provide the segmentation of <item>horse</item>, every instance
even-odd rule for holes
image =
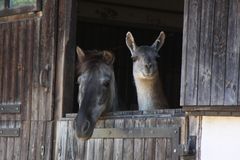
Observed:
[[[131,32],[127,32],[126,37],[126,44],[129,49],[131,53],[131,57],[133,61],[133,75],[136,88],[137,92],[137,98],[138,102],[139,110],[151,110],[155,109],[166,108],[168,103],[167,104],[167,100],[163,91],[162,83],[160,78],[159,73],[157,61],[156,59],[159,57],[158,52],[164,43],[165,39],[165,35],[164,32],[160,32],[159,36],[151,46],[144,45],[142,46],[137,46],[135,42],[134,38]]]
[[[77,67],[77,81],[79,85],[78,90],[78,98],[79,110],[76,117],[74,121],[74,127],[76,135],[78,138],[86,140],[91,138],[96,123],[100,116],[107,112],[116,111],[118,103],[117,96],[115,78],[113,69],[114,55],[109,51],[104,50],[102,51],[93,50],[91,51],[84,51],[78,47],[76,49],[78,62]]]

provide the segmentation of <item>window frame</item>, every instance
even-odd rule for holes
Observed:
[[[40,11],[41,9],[41,0],[36,0],[36,3],[34,5],[24,6],[19,7],[15,8],[10,8],[10,0],[4,0],[5,6],[4,4],[4,9],[0,10],[0,17],[13,15],[25,13],[30,12]]]

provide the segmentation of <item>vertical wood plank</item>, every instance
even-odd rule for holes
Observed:
[[[217,0],[219,1],[215,1],[215,14],[214,25],[213,46],[213,57],[211,87],[211,104],[214,105],[222,105],[224,104],[225,82],[225,77],[226,59],[227,35],[228,9],[229,5],[228,0]]]
[[[74,144],[74,134],[73,125],[72,127],[73,123],[69,121],[68,120],[67,136],[68,134],[67,138],[66,149],[66,160],[74,160],[75,158],[75,154],[76,154],[75,150],[77,146],[75,142]]]
[[[38,127],[36,141],[37,142],[36,145],[37,143],[36,150],[36,159],[43,159],[44,149],[45,143],[44,145],[45,141],[45,133],[46,125],[46,121],[36,121],[35,124],[36,122]]]
[[[2,98],[3,94],[2,96],[3,92],[2,94],[3,82],[3,65],[4,61],[3,60],[3,56],[4,52],[3,51],[3,47],[0,47],[0,103],[2,103]],[[2,24],[0,24],[0,46],[3,46],[4,42],[4,25]]]
[[[123,160],[133,160],[134,156],[133,152],[134,148],[134,140],[132,139],[124,139],[123,142]],[[133,119],[125,119],[124,122],[124,128],[134,128],[134,123]]]
[[[142,138],[143,139],[139,138],[135,138],[137,139],[134,139],[134,160],[143,160],[144,158],[144,152],[145,154],[144,147],[144,139]],[[134,120],[135,122],[135,128],[144,128],[145,126],[145,120],[143,119],[138,119]]]
[[[58,121],[57,124],[57,129],[56,144],[57,148],[56,146],[56,151],[55,156],[57,160],[65,160],[66,156],[66,149],[67,145],[66,147],[67,139],[67,132],[68,122],[66,121]]]
[[[15,138],[13,137],[8,137],[7,140],[7,151],[6,155],[7,153],[6,159],[8,160],[12,160],[13,159],[14,143]],[[9,120],[8,123],[7,128],[14,128],[16,122],[13,120]]]
[[[6,152],[7,150],[6,156],[6,160],[12,160],[13,159],[14,151],[13,153],[14,149],[14,139],[16,138],[12,137],[8,137],[7,140],[7,148]],[[11,121],[13,120],[6,122],[8,123],[7,128],[14,128],[15,124],[15,121]]]
[[[123,152],[123,139],[116,139],[118,138],[114,139],[114,149],[113,156],[113,160],[122,160],[123,158],[123,154],[122,156]],[[115,128],[124,128],[124,120],[122,119],[116,119],[115,122]]]
[[[144,151],[145,151],[144,159],[147,160],[154,160],[155,158],[155,151],[156,153],[155,146],[155,139],[153,138],[146,138],[145,141]],[[146,123],[145,127],[148,128],[152,128],[156,126],[156,119],[154,118],[148,118],[146,119]]]
[[[29,124],[31,125],[30,132],[29,146],[28,151],[28,159],[31,160],[35,160],[36,158],[36,152],[38,144],[37,143],[38,127],[38,123],[35,121],[33,121]]]
[[[95,155],[94,150],[94,139],[90,139],[86,141],[86,146],[84,155],[84,157],[85,155],[84,160],[94,160],[94,153]]]
[[[198,76],[198,66],[199,56],[198,58],[199,50],[199,34],[200,30],[201,6],[201,0],[193,0],[189,1],[189,9],[188,7],[189,13],[187,14],[192,15],[188,17],[188,30],[187,39],[188,43],[187,44],[187,48],[186,53],[187,51],[186,60],[186,77],[185,82],[186,80],[185,97],[185,101],[184,105],[196,105],[197,103],[197,92],[198,86],[197,88]]]
[[[226,63],[226,69],[225,86],[224,105],[237,105],[238,97],[238,87],[239,67],[239,51],[240,46],[239,42],[240,40],[240,36],[239,34],[240,32],[238,24],[238,19],[240,7],[239,1],[233,0],[229,0],[228,24],[227,39]]]
[[[7,145],[7,138],[5,137],[0,137],[0,159],[2,160],[6,159]],[[7,125],[6,121],[0,121],[0,124],[1,128],[6,128],[7,126]]]
[[[40,72],[39,59],[40,54],[39,51],[40,31],[40,22],[41,22],[39,18],[38,18],[34,20],[34,39],[33,43],[34,45],[34,49],[32,57],[33,57],[32,60],[34,63],[32,63],[32,77],[33,75],[32,82],[32,90],[31,107],[31,120],[38,120],[38,113],[39,101],[38,103],[39,95],[39,86],[40,88],[39,81],[39,76]],[[28,107],[30,107],[29,105]]]
[[[46,123],[46,127],[45,131],[46,129],[45,136],[44,149],[43,151],[44,155],[42,156],[44,160],[47,159],[45,160],[49,160],[53,159],[53,122],[51,121],[47,121]]]
[[[103,159],[106,160],[112,160],[113,158],[113,145],[114,147],[113,142],[115,140],[111,139],[104,139],[104,144]],[[105,128],[113,128],[114,126],[114,120],[110,119],[106,119],[108,120],[105,120]]]
[[[212,62],[212,52],[213,46],[212,48],[213,40],[213,32],[214,12],[214,0],[202,0],[201,22],[200,39],[199,65],[199,69],[198,90],[198,105],[210,105],[211,95],[210,96],[211,90],[211,78],[212,70],[211,72]]]
[[[183,24],[183,34],[182,51],[182,59],[181,76],[181,83],[180,100],[180,105],[183,106],[184,106],[185,102],[185,96],[186,90],[185,92],[186,87],[186,83],[185,81],[187,74],[186,70],[186,66],[187,58],[186,60],[187,52],[188,35],[187,29],[188,31],[188,24],[189,8],[189,0],[184,0],[184,7]]]
[[[39,89],[39,93],[38,97],[39,101],[38,116],[39,120],[52,120],[53,114],[53,94],[54,88],[55,72],[55,68],[56,36],[56,30],[57,22],[56,24],[57,18],[57,0],[53,0],[49,1],[43,1],[42,7],[43,12],[43,16],[41,18],[41,24],[40,45],[40,59],[39,63],[40,67],[40,72],[45,73],[47,77],[42,76],[42,80],[43,84],[41,85]],[[49,66],[48,70],[46,67]]]
[[[85,141],[77,138],[78,137],[74,136],[75,137],[74,142],[75,140],[77,144],[76,159],[79,160],[84,160],[85,154],[84,156],[85,150]]]
[[[103,153],[104,149],[103,151],[104,147],[103,149],[104,144],[103,143],[103,139],[99,138],[101,139],[95,139],[95,140],[94,144],[95,142],[94,153],[95,153],[94,156],[94,160],[103,160]],[[95,128],[104,128],[104,120],[98,120]]]
[[[30,132],[31,122],[29,121],[24,121],[22,122],[21,133],[22,133],[21,136],[21,146],[20,144],[21,150],[21,158],[20,158],[21,160],[28,159],[28,156],[31,149],[30,145],[29,141],[30,143]]]
[[[74,77],[75,73],[74,72],[75,66],[75,62],[76,32],[76,21],[77,23],[76,16],[76,0],[69,0],[67,1],[63,0],[59,0],[58,25],[57,48],[57,52],[56,75],[56,80],[55,84],[56,88],[55,95],[57,100],[55,102],[55,109],[54,113],[55,115],[55,119],[60,119],[64,113],[73,111],[73,100],[74,94],[73,96],[74,81]],[[70,107],[64,107],[68,105]],[[67,90],[70,92],[65,92]]]
[[[165,138],[156,138],[156,142],[155,149],[156,147],[155,158],[157,160],[166,160],[167,148],[166,150],[167,144],[167,142]],[[166,123],[167,122],[163,119],[158,118],[157,120],[156,118],[156,127],[161,127],[165,125]]]
[[[23,77],[22,75],[23,81],[23,92],[21,95],[21,100],[24,107],[22,111],[21,109],[21,114],[24,115],[23,118],[23,120],[30,120],[31,115],[31,111],[32,85],[32,78],[33,74],[32,70],[32,64],[36,62],[33,62],[33,53],[35,49],[38,50],[38,48],[33,48],[35,47],[34,44],[35,35],[34,31],[36,26],[35,25],[34,20],[27,20],[25,23],[25,33],[26,31],[24,39],[26,41],[21,45],[24,45],[25,48],[24,59],[22,66],[19,70],[23,73]],[[30,87],[25,87],[25,86],[29,86]],[[22,67],[23,69],[23,70],[21,69]]]
[[[237,0],[237,5],[236,3],[237,7],[237,14],[236,12],[237,16],[237,26],[238,30],[237,28],[237,33],[236,33],[238,37],[239,40],[240,36],[240,29],[239,31],[240,23],[240,8],[239,3],[240,5],[240,0]],[[238,106],[240,103],[240,74],[238,74]],[[239,73],[240,69],[240,67],[238,71]]]
[[[21,158],[21,140],[23,136],[23,134],[22,134],[23,132],[20,132],[21,137],[20,135],[20,137],[16,137],[13,145],[14,147],[13,156],[13,160],[20,160]],[[17,128],[23,128],[23,125],[21,125],[21,121],[18,121],[16,122],[14,127]]]

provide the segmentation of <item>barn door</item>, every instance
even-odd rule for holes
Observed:
[[[29,1],[23,0],[5,0],[0,2],[0,159],[20,159],[24,160],[29,159],[51,159],[51,148],[53,104],[53,87],[55,63],[54,60],[55,56],[56,36],[55,30],[56,20],[56,0],[47,1],[33,0]]]

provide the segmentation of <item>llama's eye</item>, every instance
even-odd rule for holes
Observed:
[[[132,57],[131,57],[133,61],[134,62],[138,60],[138,57],[136,56]]]

